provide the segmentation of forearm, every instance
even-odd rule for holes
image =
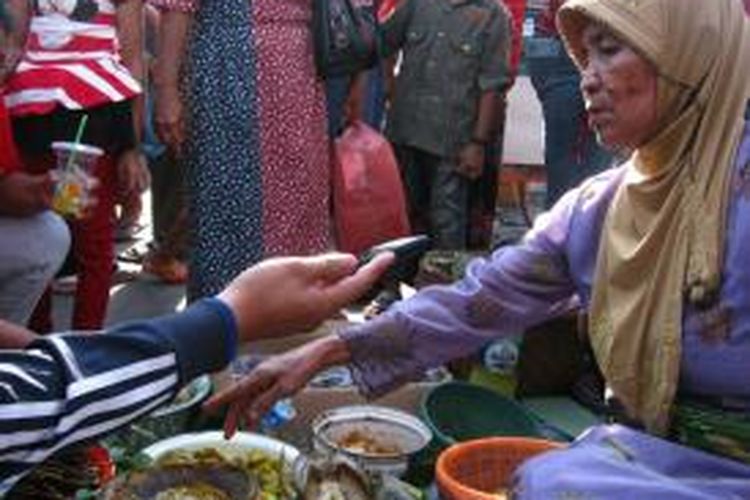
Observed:
[[[350,363],[356,384],[367,396],[379,396],[408,381],[421,377],[424,371],[472,353],[496,338],[525,331],[529,327],[577,307],[576,289],[568,273],[563,243],[552,241],[548,234],[563,234],[559,226],[565,227],[566,221],[561,220],[547,229],[539,231],[534,240],[515,247],[502,248],[488,259],[476,259],[468,266],[464,279],[452,285],[430,287],[421,291],[413,298],[396,304],[384,314],[366,323],[343,330],[340,335],[347,343],[351,358]]]
[[[157,56],[157,63],[154,70],[154,83],[157,88],[163,88],[168,87],[175,88],[179,86],[181,68],[183,63],[187,40],[187,36],[192,15],[189,13],[175,10],[163,12],[159,30],[159,46]]]
[[[120,54],[123,64],[134,78],[144,86],[145,80],[145,70],[143,54],[143,0],[127,0],[119,4],[117,10],[117,20],[118,40],[120,44]],[[142,93],[132,100],[132,112],[134,136],[136,146],[141,143],[144,106]]]

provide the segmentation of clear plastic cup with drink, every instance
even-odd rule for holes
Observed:
[[[55,191],[53,196],[52,207],[58,213],[67,217],[78,218],[82,217],[86,208],[91,205],[93,201],[92,192],[97,183],[93,174],[96,163],[104,153],[102,149],[89,145],[71,142],[54,142],[51,147],[56,157],[56,167],[52,172],[52,176],[55,183]]]

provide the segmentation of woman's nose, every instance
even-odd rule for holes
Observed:
[[[581,74],[580,89],[584,95],[590,95],[596,92],[601,84],[601,80],[597,70],[591,62],[588,62],[585,67],[581,69]]]

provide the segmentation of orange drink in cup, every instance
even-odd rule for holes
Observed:
[[[52,203],[52,208],[61,215],[66,217],[79,218],[83,215],[84,210],[93,200],[91,192],[96,184],[93,174],[93,170],[98,160],[104,153],[102,149],[89,145],[71,142],[53,142],[52,147],[56,157],[56,168],[51,172],[56,185]]]

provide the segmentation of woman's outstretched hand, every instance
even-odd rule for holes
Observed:
[[[216,412],[226,405],[229,405],[224,424],[224,434],[227,439],[231,438],[239,427],[251,429],[256,428],[262,418],[278,400],[291,396],[304,386],[315,374],[329,366],[346,363],[350,357],[344,341],[333,335],[307,344],[298,348],[270,358],[258,365],[251,373],[215,395],[206,402],[203,408],[210,412]]]

